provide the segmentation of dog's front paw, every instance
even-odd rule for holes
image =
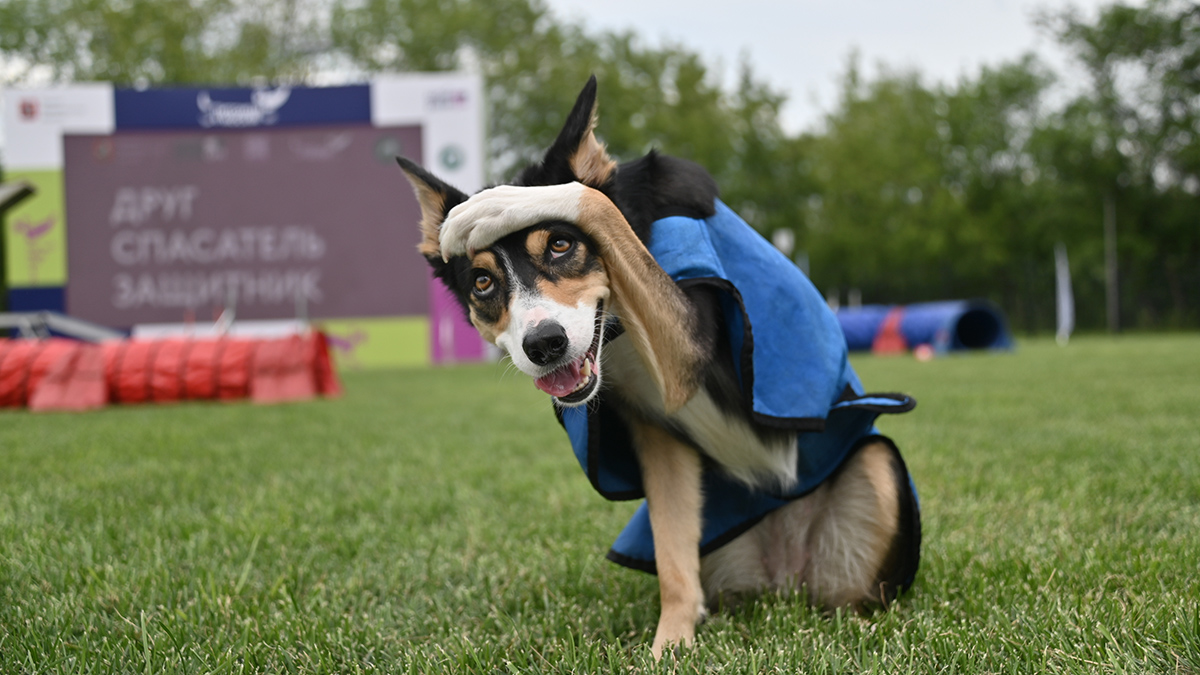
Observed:
[[[651,650],[655,660],[661,660],[664,650],[669,647],[686,648],[693,644],[696,626],[702,621],[706,613],[702,605],[695,608],[685,608],[675,611],[664,610],[660,618]]]
[[[479,193],[451,209],[439,232],[440,246],[445,259],[458,255],[473,255],[476,250],[485,248],[515,229],[506,231],[504,214],[513,206],[512,186],[499,186]]]
[[[586,188],[579,182],[561,185],[528,187],[503,185],[485,190],[451,209],[439,232],[440,247],[445,260],[457,255],[472,255],[476,251],[489,247],[504,236],[547,220],[559,220],[573,222],[578,219],[580,198]]]
[[[665,649],[670,648],[678,649],[683,648],[690,647],[694,640],[694,627],[689,627],[688,630],[670,633],[664,631],[663,627],[660,625],[651,648],[652,654],[656,661],[661,660]]]

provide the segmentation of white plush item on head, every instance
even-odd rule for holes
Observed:
[[[444,261],[455,255],[467,255],[490,246],[507,235],[546,220],[576,221],[579,215],[581,198],[589,188],[580,183],[572,183],[549,186],[498,186],[479,192],[450,211],[439,232],[441,250]]]

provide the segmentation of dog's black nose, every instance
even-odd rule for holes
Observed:
[[[567,351],[569,341],[563,327],[558,323],[551,321],[543,321],[537,325],[526,334],[523,341],[523,348],[530,361],[539,366],[544,366],[558,359]]]

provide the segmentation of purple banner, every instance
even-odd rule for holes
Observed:
[[[302,305],[312,318],[420,315],[430,313],[428,267],[415,251],[419,208],[393,157],[422,157],[419,127],[378,128],[358,126],[206,131],[120,132],[112,136],[65,136],[64,141],[68,262],[67,311],[81,318],[121,328],[140,323],[178,322],[193,314],[201,320],[234,299],[239,319],[291,318]]]

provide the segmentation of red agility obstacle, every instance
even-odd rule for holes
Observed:
[[[326,336],[319,331],[275,339],[222,338],[204,339],[183,338],[115,340],[94,344],[64,339],[0,339],[0,407],[28,407],[33,410],[88,410],[111,403],[136,403],[190,400],[228,400],[248,398],[259,403],[305,400],[319,395],[328,397],[340,394],[341,387],[330,360]]]
[[[901,322],[905,313],[901,306],[890,309],[884,319],[878,332],[875,336],[871,346],[871,352],[880,355],[889,355],[906,353],[909,346],[901,330]]]
[[[63,339],[34,340],[30,339],[10,340],[0,339],[0,407],[29,407],[36,410],[83,410],[102,407],[107,399],[103,374],[103,361],[98,345]]]

